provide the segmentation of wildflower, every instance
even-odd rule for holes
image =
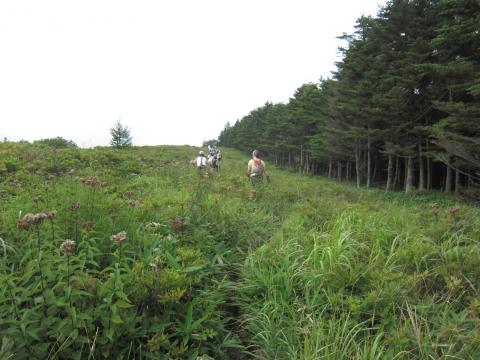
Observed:
[[[35,225],[40,225],[44,220],[48,218],[48,215],[45,213],[38,213],[34,215],[34,218],[32,222]]]
[[[87,177],[86,179],[82,180],[85,185],[93,187],[100,187],[106,185],[106,183],[104,182],[99,181],[96,177]]]
[[[21,219],[17,220],[17,221],[16,225],[18,229],[22,229],[24,230],[28,229],[31,224],[31,220],[30,219],[34,217],[34,215],[30,213],[28,213]]]
[[[17,221],[17,228],[22,229],[28,229],[31,225],[35,225],[37,226],[41,224],[47,217],[48,219],[48,215],[44,213],[36,213],[38,214],[27,213],[22,219],[18,220]]]
[[[162,227],[163,226],[164,226],[163,224],[154,222],[152,222],[147,224],[144,226],[148,229],[154,229],[156,230]]]
[[[74,253],[76,242],[72,240],[68,239],[61,243],[60,250],[63,255],[68,256],[72,255]]]
[[[128,191],[124,193],[124,197],[129,198],[133,196],[134,192],[130,190],[131,191]]]
[[[50,221],[52,221],[56,218],[57,212],[55,209],[52,210],[46,213],[47,216]]]
[[[168,222],[171,229],[174,233],[177,232],[181,231],[185,228],[185,224],[183,220],[179,217],[178,216]]]
[[[119,244],[126,240],[127,235],[126,231],[122,231],[117,234],[112,235],[110,238],[110,240],[118,244]]]
[[[460,209],[460,206],[459,205],[455,205],[455,206],[449,208],[448,211],[448,212],[454,216]]]
[[[139,201],[137,200],[129,199],[128,201],[127,199],[127,204],[133,207],[135,207],[139,205]]]
[[[35,219],[35,215],[32,213],[28,213],[24,215],[23,220],[24,220],[29,223],[33,223]]]
[[[73,212],[77,211],[79,209],[80,205],[78,202],[75,202],[70,205],[70,210]]]
[[[92,230],[94,224],[93,221],[85,221],[82,226],[85,230],[90,231]]]
[[[72,177],[75,173],[75,170],[74,169],[70,169],[68,172],[68,175]]]
[[[42,203],[43,199],[41,195],[36,195],[38,196],[35,196],[33,200],[35,204],[37,204],[38,205],[41,201]]]

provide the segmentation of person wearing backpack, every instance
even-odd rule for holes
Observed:
[[[209,167],[209,172],[218,172],[219,170],[219,164],[216,153],[213,155],[209,155],[209,157],[207,161],[207,163]]]
[[[268,181],[269,179],[266,173],[266,169],[264,161],[260,157],[260,153],[257,149],[252,152],[252,159],[249,160],[246,171],[247,175],[252,183],[255,183],[263,180],[264,177],[266,177]]]
[[[207,164],[207,160],[203,151],[199,151],[198,155],[195,160],[195,162],[199,175],[204,175],[205,173],[206,168]]]

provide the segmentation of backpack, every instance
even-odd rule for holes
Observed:
[[[259,159],[254,159],[253,162],[252,170],[252,174],[259,175],[263,175],[263,174],[265,170],[261,160]]]

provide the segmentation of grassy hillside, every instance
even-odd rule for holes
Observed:
[[[189,163],[197,149],[190,147],[150,147],[125,150],[99,149],[52,149],[47,146],[0,143],[0,317],[1,359],[99,359],[103,358],[134,359],[257,359],[396,359],[478,358],[480,331],[479,209],[442,194],[415,194],[408,196],[376,190],[358,190],[349,185],[272,169],[272,183],[258,186],[255,193],[242,172],[247,158],[235,151],[226,149],[222,171],[207,178],[200,177]]]

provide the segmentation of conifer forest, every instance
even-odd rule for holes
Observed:
[[[388,190],[401,189],[407,192],[416,189],[421,191],[434,189],[477,196],[480,176],[480,3],[475,0],[449,0],[445,1],[390,1],[379,12],[377,17],[362,17],[357,20],[355,33],[342,35],[345,45],[341,50],[343,54],[332,77],[300,86],[287,104],[267,102],[231,125],[227,124],[219,138],[221,144],[243,150],[257,147],[263,149],[266,157],[277,165],[297,168],[301,172],[325,175],[340,180],[355,181],[358,187],[380,186]]]

